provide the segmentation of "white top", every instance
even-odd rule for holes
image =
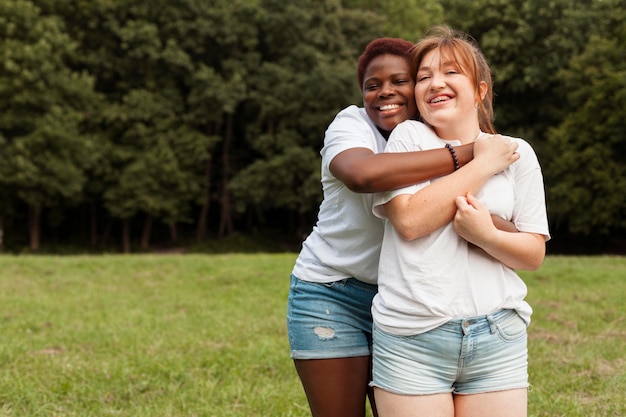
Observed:
[[[422,333],[437,327],[450,320],[490,314],[501,309],[515,309],[528,324],[533,309],[524,301],[527,292],[526,285],[514,271],[480,249],[470,244],[458,235],[450,223],[426,236],[410,241],[405,240],[398,235],[390,221],[386,219],[379,272],[379,292],[373,300],[373,315],[375,323],[386,332],[399,335],[410,335]],[[475,196],[491,213],[513,222],[519,231],[543,234],[549,240],[549,235],[542,174],[536,155],[530,145],[522,139],[509,138],[519,144],[520,159],[487,182]],[[387,152],[415,151],[444,147],[446,142],[438,138],[430,128],[420,122],[406,121],[395,128],[386,147]],[[384,204],[399,194],[412,194],[430,184],[430,180],[402,189],[376,194],[373,212],[385,218]],[[456,141],[449,141],[453,145],[461,144]]]
[[[366,148],[380,154],[384,149],[386,141],[362,108],[352,105],[341,111],[329,126],[325,135],[324,146],[321,152],[322,160],[321,175],[324,197],[318,213],[318,220],[311,233],[305,240],[292,272],[299,279],[315,282],[332,282],[351,277],[373,284],[377,282],[378,263],[383,233],[383,221],[372,214],[372,194],[356,193],[348,189],[345,184],[333,176],[329,168],[330,163],[339,153],[352,148]]]

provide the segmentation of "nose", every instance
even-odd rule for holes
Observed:
[[[433,90],[437,90],[441,89],[445,87],[445,82],[444,77],[441,75],[443,74],[435,73],[431,75],[430,82],[430,89]]]
[[[390,96],[395,95],[395,89],[392,83],[384,83],[381,88],[379,92],[379,96],[382,97],[386,97]]]

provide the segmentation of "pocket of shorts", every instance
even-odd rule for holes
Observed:
[[[497,321],[496,324],[497,332],[502,340],[510,342],[519,340],[527,336],[527,327],[525,321],[516,313],[505,316]]]

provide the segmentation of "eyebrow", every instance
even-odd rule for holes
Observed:
[[[445,61],[447,62],[440,63],[439,68],[445,67],[448,66],[452,66],[458,68],[460,68],[461,67],[459,63],[456,61]],[[431,69],[431,67],[429,66],[422,66],[418,68],[418,71],[426,70],[427,71]]]

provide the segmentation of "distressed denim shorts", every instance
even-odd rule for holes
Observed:
[[[371,385],[396,394],[405,395],[419,395],[445,393],[466,394],[483,393],[528,387],[527,325],[514,310],[502,310],[491,315],[449,321],[440,327],[424,333],[412,336],[400,336],[388,334],[374,325],[373,338],[374,342],[373,355],[373,380]]]
[[[371,354],[372,328],[371,303],[378,286],[365,283],[353,278],[327,283],[318,283],[303,281],[292,275],[288,300],[287,321],[288,334],[292,359],[322,359],[367,356]]]

